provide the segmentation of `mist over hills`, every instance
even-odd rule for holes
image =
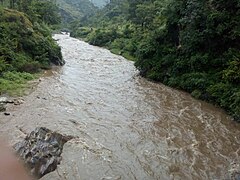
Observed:
[[[90,0],[92,3],[99,7],[103,7],[105,5],[110,1],[108,0]]]

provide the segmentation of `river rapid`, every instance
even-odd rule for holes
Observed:
[[[62,161],[57,170],[43,177],[44,180],[60,179],[77,180],[94,180],[98,179],[107,180],[128,180],[135,179],[139,180],[164,179],[231,179],[230,175],[239,169],[240,159],[240,124],[232,121],[224,111],[209,104],[192,98],[189,94],[170,88],[158,83],[151,82],[139,76],[132,62],[128,61],[122,57],[112,54],[108,50],[92,46],[84,42],[65,35],[54,35],[62,49],[63,56],[66,61],[66,65],[62,67],[57,67],[47,72],[32,93],[25,97],[25,102],[19,106],[9,105],[8,110],[12,115],[8,116],[0,115],[0,132],[13,144],[23,139],[26,134],[38,127],[46,127],[52,130],[76,137],[64,145]]]

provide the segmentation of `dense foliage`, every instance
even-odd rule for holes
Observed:
[[[194,97],[209,101],[222,107],[230,113],[236,120],[240,120],[240,22],[240,0],[219,1],[215,0],[111,0],[109,4],[94,16],[87,19],[82,19],[78,25],[72,26],[73,31],[72,35],[78,37],[85,38],[90,44],[107,47],[116,53],[122,54],[126,57],[136,59],[135,65],[140,71],[143,76],[153,80],[163,82],[164,84],[190,92]]]
[[[59,23],[60,18],[58,14],[58,10],[56,6],[49,1],[23,0],[21,1],[4,1],[3,5],[4,7],[0,7],[0,94],[20,86],[27,80],[33,79],[33,76],[26,73],[34,73],[39,72],[40,69],[45,68],[50,68],[51,63],[58,65],[63,65],[64,63],[62,59],[60,48],[51,37],[51,32],[47,24],[51,25]],[[5,6],[16,9],[9,9]]]

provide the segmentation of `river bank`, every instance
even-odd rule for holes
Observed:
[[[12,115],[8,116],[0,113],[0,132],[13,144],[23,140],[25,136],[37,127],[44,127],[60,133],[75,137],[64,145],[61,163],[55,171],[46,175],[41,179],[179,179],[229,179],[240,163],[239,152],[240,139],[239,132],[240,128],[238,123],[231,121],[224,111],[207,103],[193,99],[189,94],[169,88],[161,84],[157,84],[140,77],[132,62],[126,60],[122,57],[112,54],[108,50],[92,46],[86,43],[64,35],[54,35],[62,49],[63,56],[67,63],[63,66],[49,71],[47,75],[43,77],[34,91],[24,98],[24,103],[18,106],[9,105],[8,110]]]

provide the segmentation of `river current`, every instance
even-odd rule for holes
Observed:
[[[54,35],[62,49],[63,56],[66,61],[65,67],[55,67],[52,71],[47,71],[41,81],[28,96],[24,97],[25,101],[21,106],[8,106],[11,116],[6,117],[1,113],[0,118],[0,132],[5,135],[12,144],[17,142],[24,138],[26,134],[38,127],[46,127],[52,130],[76,137],[64,145],[62,161],[57,170],[43,177],[44,180],[58,179],[77,180],[93,180],[97,179],[108,180],[129,180],[133,179],[142,180],[158,179],[162,180],[173,179],[231,179],[230,175],[239,169],[240,159],[240,124],[232,121],[224,111],[209,104],[192,98],[189,94],[170,88],[158,83],[151,82],[139,76],[132,62],[112,53],[105,49],[92,46],[84,42],[65,35]]]

